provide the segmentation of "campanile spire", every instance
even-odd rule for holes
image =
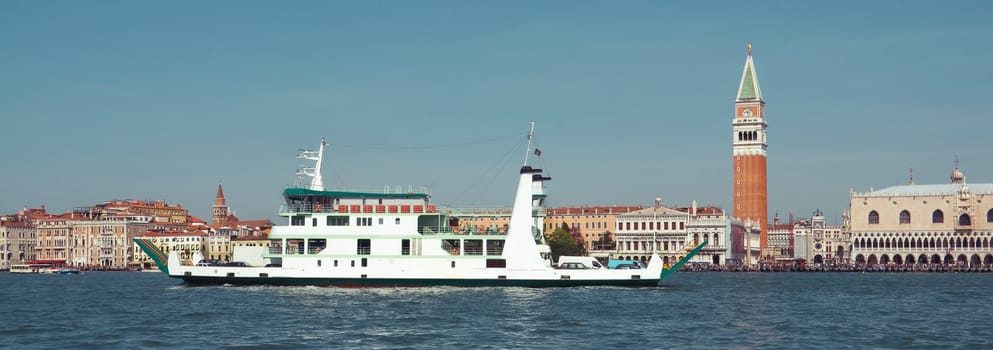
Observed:
[[[733,216],[739,219],[757,221],[761,227],[760,246],[763,256],[768,245],[767,165],[766,156],[767,141],[766,136],[767,125],[764,112],[765,103],[759,84],[752,54],[752,45],[748,43],[746,59],[735,101],[735,111],[732,123],[733,167]]]
[[[212,208],[212,225],[216,227],[224,227],[227,223],[227,219],[229,211],[229,208],[227,207],[221,183],[219,183],[218,186],[214,204]]]

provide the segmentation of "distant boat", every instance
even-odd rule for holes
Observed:
[[[80,270],[71,268],[61,268],[56,271],[57,274],[64,275],[77,275],[81,273]]]
[[[52,264],[41,264],[32,263],[28,264],[13,264],[10,269],[10,273],[17,274],[40,274],[51,273],[53,269]]]
[[[706,245],[706,240],[688,248],[681,260],[671,267],[665,266],[658,254],[653,254],[647,265],[629,269],[582,268],[577,264],[571,268],[556,268],[551,259],[551,252],[543,237],[545,193],[543,183],[551,179],[526,163],[531,150],[532,122],[509,225],[508,231],[459,232],[448,210],[440,210],[430,203],[430,194],[407,191],[380,192],[325,190],[320,178],[325,143],[323,139],[319,151],[303,151],[299,158],[317,161],[314,168],[305,168],[302,174],[314,178],[309,188],[287,188],[284,192],[286,203],[279,211],[286,224],[274,227],[268,237],[272,243],[268,250],[260,248],[251,255],[240,256],[235,252],[235,263],[221,264],[203,263],[203,256],[196,252],[192,264],[184,265],[175,249],[166,255],[150,241],[141,239],[134,240],[166,274],[190,284],[275,285],[306,285],[356,287],[485,286],[559,287],[582,286],[658,286],[665,277],[674,272]]]

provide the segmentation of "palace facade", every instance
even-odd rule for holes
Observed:
[[[966,266],[993,265],[993,184],[967,184],[965,176],[956,164],[948,184],[917,185],[911,180],[909,184],[861,193],[850,192],[852,259],[855,264],[957,264]]]

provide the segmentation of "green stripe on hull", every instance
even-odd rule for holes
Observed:
[[[501,279],[386,279],[364,278],[273,278],[251,277],[220,277],[172,276],[192,285],[259,285],[282,286],[324,286],[347,287],[422,287],[443,286],[466,287],[529,287],[533,288],[556,287],[603,286],[635,287],[655,287],[659,285],[660,279],[598,280],[523,280]]]

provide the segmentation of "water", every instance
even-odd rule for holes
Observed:
[[[160,273],[88,272],[81,275],[14,275],[0,272],[0,347],[18,349],[198,348],[205,349],[450,348],[640,349],[649,348],[771,349],[822,348],[993,348],[990,317],[993,306],[991,274],[911,273],[677,273],[662,288],[562,288],[558,289],[492,288],[347,289],[308,287],[189,287]]]

